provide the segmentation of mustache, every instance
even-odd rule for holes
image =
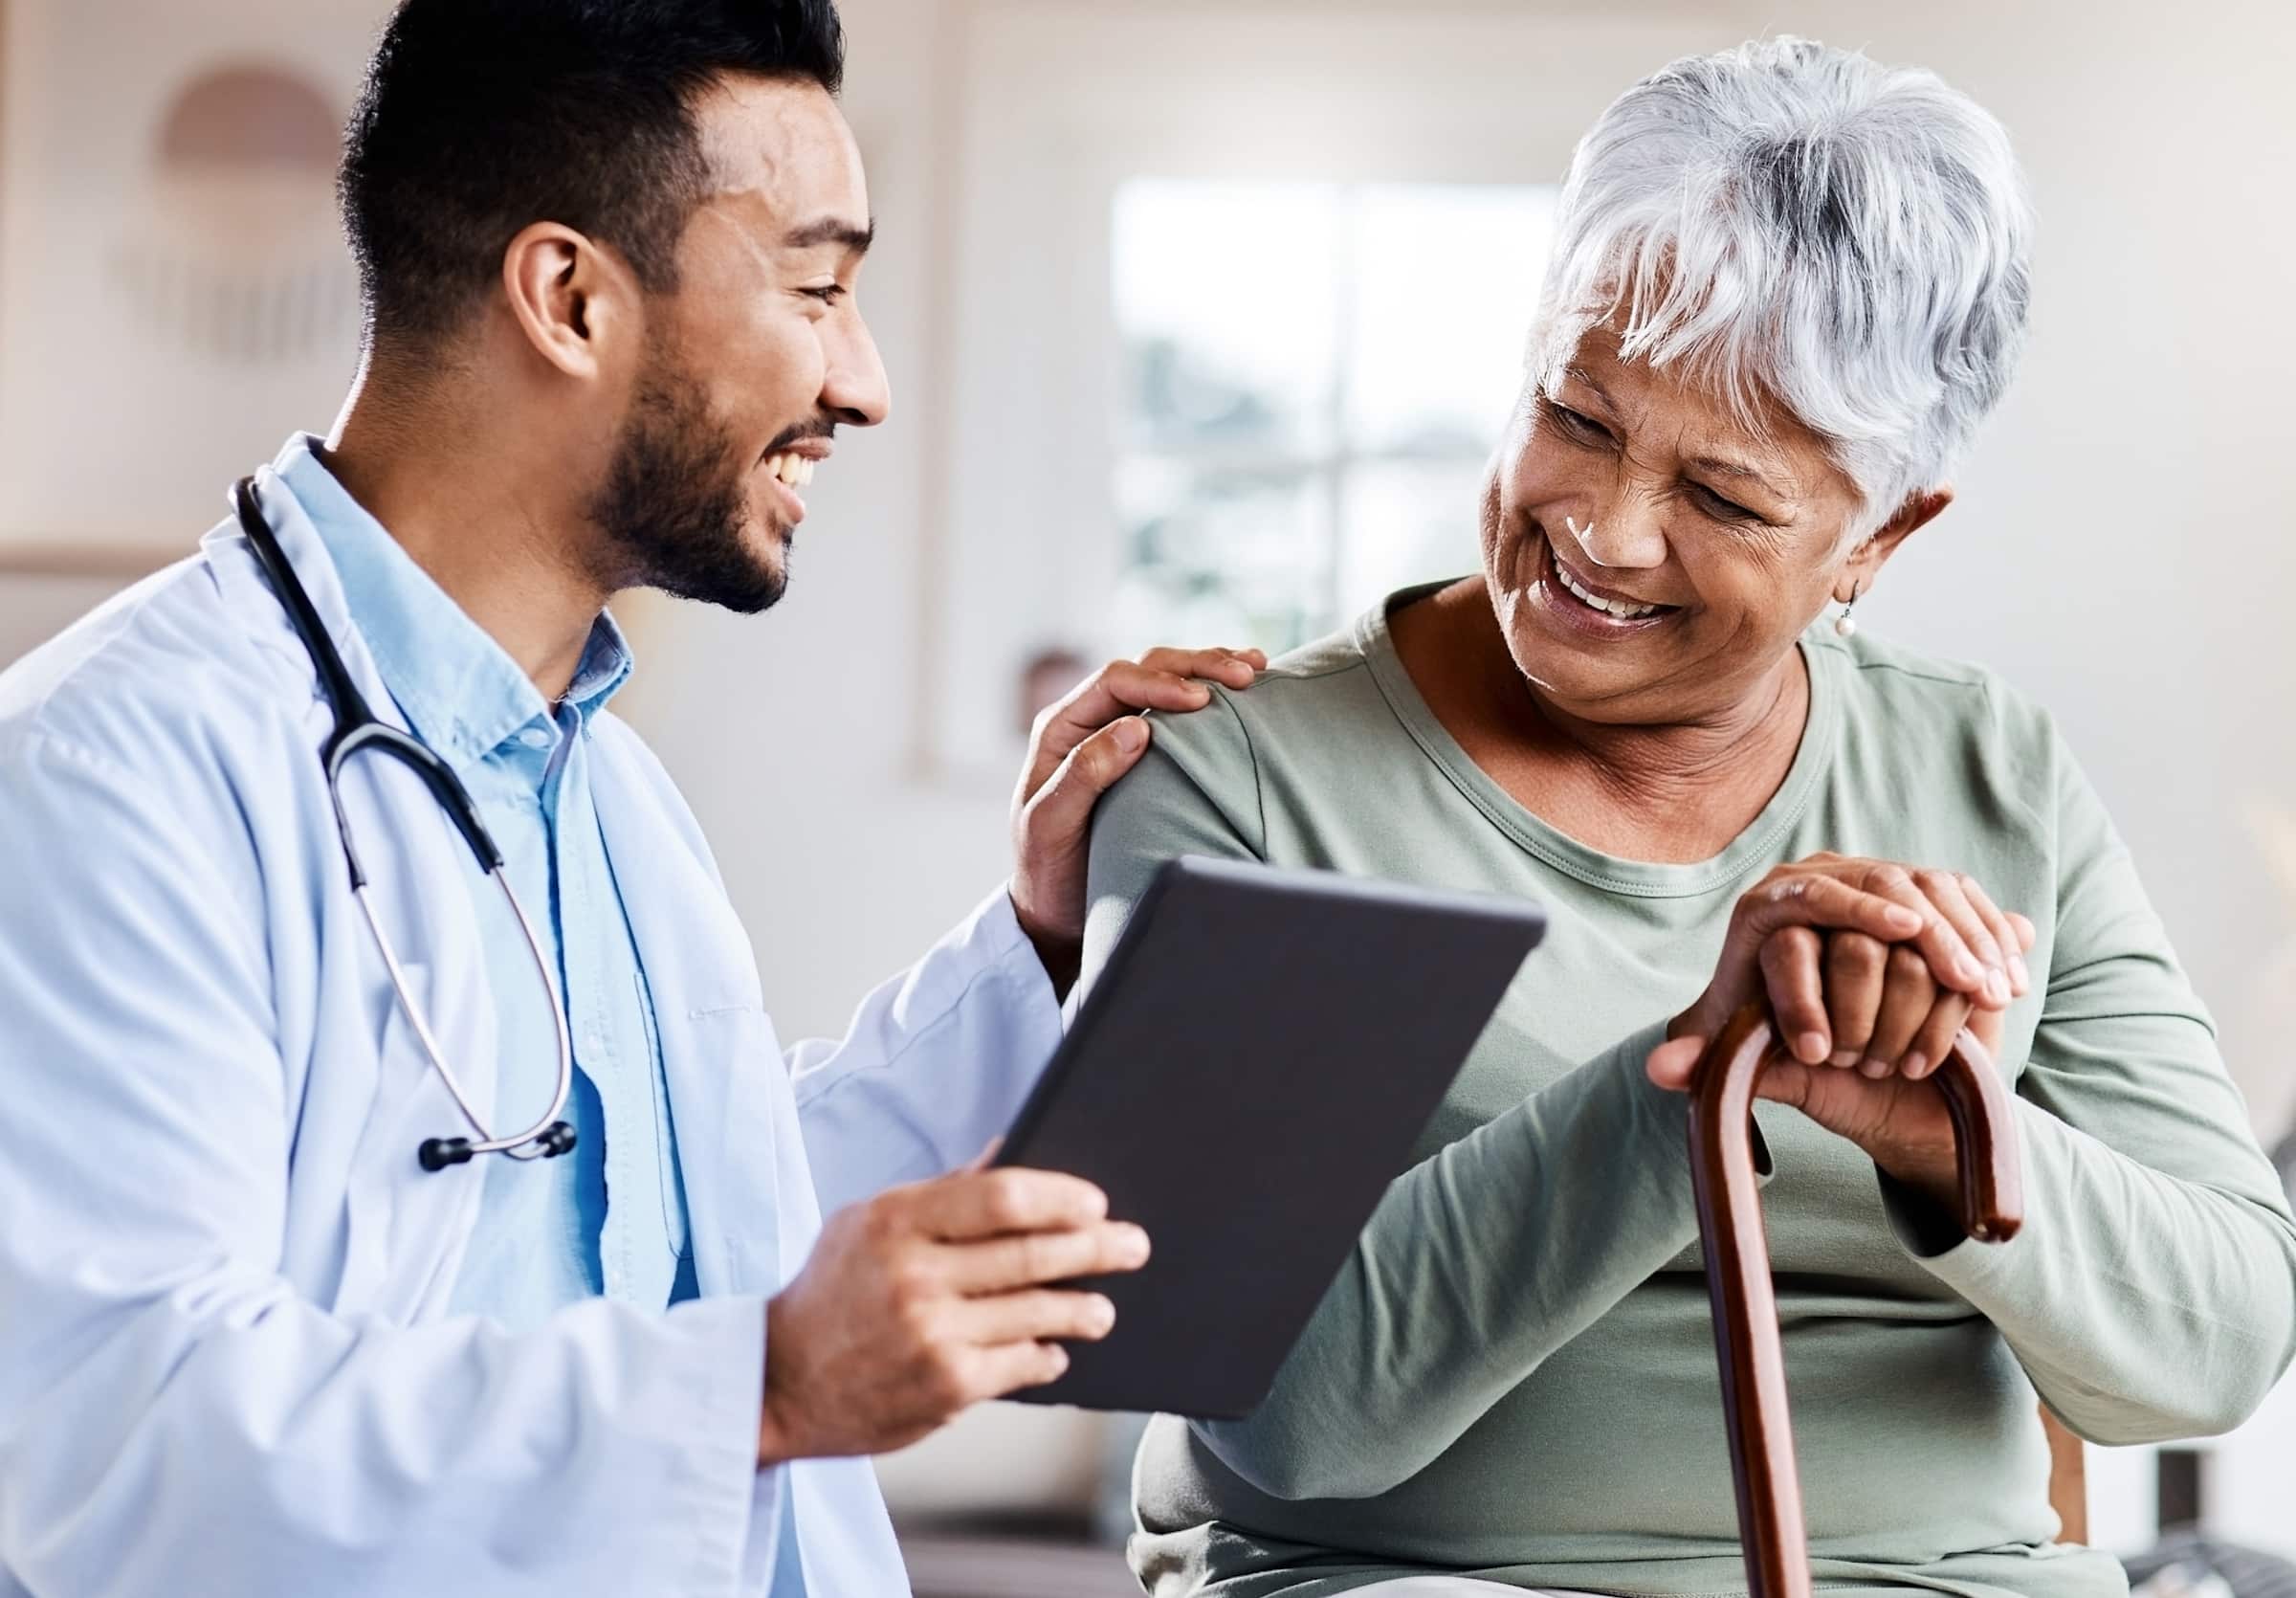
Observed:
[[[763,453],[766,456],[784,452],[796,443],[816,438],[827,440],[833,439],[838,423],[827,418],[819,418],[791,427],[776,436]]]

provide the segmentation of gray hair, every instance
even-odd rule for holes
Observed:
[[[2030,285],[2031,211],[2006,132],[1992,116],[1927,70],[1884,67],[1862,55],[1789,36],[1676,61],[1618,98],[1578,145],[1564,190],[1531,356],[1538,381],[1551,385],[1587,329],[1616,317],[1624,358],[1681,365],[1718,386],[1739,418],[1758,431],[1758,398],[1768,393],[1822,438],[1863,497],[1867,531],[1885,522],[1910,494],[1943,481],[2010,381],[2024,339]]]

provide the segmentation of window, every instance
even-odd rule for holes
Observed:
[[[1361,185],[1135,179],[1118,187],[1113,221],[1114,293],[1124,364],[1114,491],[1122,541],[1113,624],[1119,639],[1239,639],[1285,649],[1332,629],[1399,587],[1476,569],[1476,495],[1516,393],[1556,195],[1551,187]]]

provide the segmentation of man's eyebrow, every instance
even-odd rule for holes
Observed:
[[[782,244],[785,250],[806,250],[832,244],[840,245],[854,255],[867,254],[873,241],[875,227],[873,219],[865,227],[838,217],[823,217],[797,227],[784,236]]]

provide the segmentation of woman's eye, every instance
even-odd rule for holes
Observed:
[[[1550,398],[1546,402],[1549,411],[1562,425],[1566,431],[1584,442],[1595,443],[1608,442],[1611,436],[1607,430],[1591,418]]]
[[[1718,520],[1738,522],[1761,520],[1750,509],[1727,499],[1701,484],[1691,484],[1692,491],[1704,509]]]

